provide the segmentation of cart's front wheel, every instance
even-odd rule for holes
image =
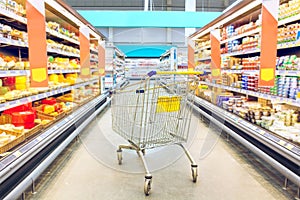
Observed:
[[[192,179],[195,184],[197,182],[198,172],[197,167],[192,167],[191,171],[192,169]]]
[[[122,150],[118,149],[120,150],[117,150],[117,152],[118,164],[121,165],[122,163]]]
[[[144,192],[147,197],[150,193],[151,188],[152,178],[145,178],[144,188]]]

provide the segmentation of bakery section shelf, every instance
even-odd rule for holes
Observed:
[[[47,91],[42,93],[34,95],[31,95],[27,97],[22,98],[22,97],[15,100],[5,102],[0,104],[0,111],[2,111],[18,106],[29,103],[35,101],[43,99],[49,97],[59,94],[71,91],[72,90],[85,86],[96,83],[100,80],[96,79],[93,79],[95,80],[89,80],[91,81],[76,84],[73,86],[66,87],[57,89],[53,89],[50,91],[48,91],[47,90],[51,90],[50,89],[46,89],[46,90]],[[45,90],[44,87],[42,90]]]

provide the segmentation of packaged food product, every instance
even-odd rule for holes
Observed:
[[[43,103],[41,104],[52,105],[56,104],[56,99],[52,97],[44,99],[41,101]]]

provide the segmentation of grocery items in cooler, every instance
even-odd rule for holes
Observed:
[[[48,21],[46,25],[49,28],[58,32],[59,33],[60,33],[70,38],[74,39],[78,41],[78,36],[76,36],[76,34],[63,27],[61,27],[61,25],[56,22],[50,21]]]
[[[300,70],[300,58],[295,55],[289,55],[285,56],[277,57],[276,64],[276,69],[279,70]]]
[[[80,52],[79,49],[73,47],[68,45],[65,45],[61,43],[59,43],[50,39],[47,39],[47,44],[50,49],[63,51],[65,52],[72,53],[78,55],[79,55]]]
[[[291,0],[289,1],[284,3],[279,6],[279,17],[278,15],[279,20],[280,20],[296,15],[300,13],[300,1],[298,0]]]
[[[281,43],[293,42],[297,40],[297,34],[300,29],[300,24],[298,23],[294,23],[296,24],[291,24],[284,27],[278,28],[278,41],[279,45]]]

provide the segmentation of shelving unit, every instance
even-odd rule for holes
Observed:
[[[177,67],[178,62],[177,53],[177,48],[173,47],[171,48],[161,55],[159,60],[160,60],[159,66],[161,71],[172,71],[177,70],[178,66]]]
[[[28,12],[20,13],[14,13],[8,9],[0,6],[0,43],[7,48],[1,48],[0,67],[1,88],[0,103],[1,125],[8,122],[4,121],[4,113],[14,109],[29,109],[28,113],[33,109],[38,113],[33,128],[19,133],[23,140],[0,141],[0,172],[1,176],[0,195],[1,200],[13,190],[28,174],[22,172],[27,171],[25,164],[34,159],[38,160],[47,157],[42,153],[50,149],[52,151],[70,135],[78,134],[76,123],[83,124],[82,128],[89,122],[88,118],[94,117],[94,112],[100,112],[106,105],[108,94],[100,94],[100,79],[98,62],[105,59],[99,53],[98,47],[104,38],[102,34],[63,1],[44,0],[38,7],[24,0],[16,1]],[[38,108],[45,100],[57,99],[55,106],[61,105],[67,106],[68,110],[61,110],[57,107],[54,112],[46,113]],[[32,20],[32,12],[37,11],[45,14],[41,18]],[[38,27],[43,27],[32,35],[32,27],[33,23],[40,23]],[[44,35],[43,40],[35,41],[34,34],[38,36]],[[41,162],[34,162],[32,166],[38,166]],[[7,80],[11,80],[12,85],[8,85]],[[6,187],[8,183],[14,187]],[[39,49],[40,44],[45,47]],[[38,52],[31,51],[37,48]],[[41,123],[46,119],[47,123]],[[9,87],[8,91],[3,89]],[[20,173],[24,175],[19,177]]]
[[[155,71],[159,70],[159,59],[126,59],[125,62],[125,78],[132,80],[140,80],[145,77],[146,74],[150,71]]]
[[[278,28],[272,33],[263,26],[268,19],[262,12],[262,7],[267,5],[262,1],[242,1],[224,13],[219,17],[190,36],[190,39],[195,41],[196,47],[194,54],[196,70],[207,70],[211,67],[211,73],[203,77],[198,90],[195,105],[200,108],[201,112],[224,120],[227,127],[238,134],[247,140],[272,157],[273,161],[282,164],[286,167],[284,171],[275,164],[276,168],[300,188],[299,181],[300,140],[297,139],[300,132],[300,120],[296,119],[300,105],[300,88],[298,84],[300,77],[300,63],[298,59],[300,52],[298,48],[300,46],[297,25],[300,21],[300,15],[296,9],[291,16],[287,16],[283,19],[278,20]],[[275,40],[269,41],[276,48],[277,41],[277,58],[267,58],[268,54],[272,54],[276,49],[270,49],[270,53],[262,45],[267,44],[261,39],[263,32]],[[211,48],[211,57],[214,61],[214,67],[207,61],[203,64],[202,62],[209,58],[201,55],[201,51],[207,50]],[[286,5],[279,8],[279,18],[288,13],[288,9],[293,10]],[[288,133],[277,129],[277,123],[286,129],[294,131]],[[289,123],[289,113],[294,114],[293,123]],[[290,79],[295,81],[295,85],[290,83]],[[287,116],[284,120],[277,116]],[[266,64],[266,59],[268,63],[273,62],[272,66]],[[270,80],[274,80],[275,84],[271,85]],[[254,115],[250,115],[252,107]],[[268,67],[268,74],[264,71]],[[277,6],[275,0],[273,6]],[[300,194],[298,189],[298,199]],[[264,157],[267,161],[269,158]]]
[[[105,88],[111,88],[115,86],[115,85],[123,80],[125,75],[125,55],[121,50],[114,46],[106,46],[106,61],[105,72],[106,70],[105,79]]]

